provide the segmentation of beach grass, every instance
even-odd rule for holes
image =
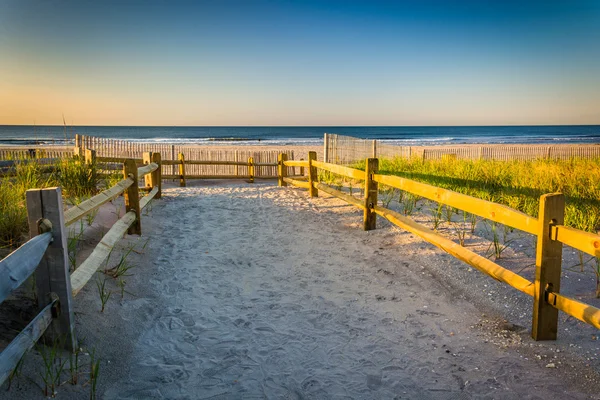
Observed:
[[[525,161],[465,160],[430,160],[424,161],[420,158],[405,159],[400,157],[392,159],[380,159],[379,173],[399,176],[508,206],[532,216],[537,217],[539,205],[539,199],[542,194],[560,192],[566,196],[565,225],[595,233],[600,227],[600,159],[543,160]],[[364,170],[364,161],[354,166]]]
[[[15,166],[14,174],[0,179],[0,257],[5,256],[25,242],[28,238],[27,212],[25,194],[28,189],[61,186],[65,203],[74,204],[96,193],[98,182],[95,165],[86,164],[74,159],[65,159],[57,160],[52,166],[40,164],[37,159],[21,159]]]

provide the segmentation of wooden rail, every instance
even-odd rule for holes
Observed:
[[[60,340],[68,350],[74,351],[76,347],[74,327],[73,298],[85,285],[108,256],[115,245],[128,230],[132,233],[141,234],[140,213],[154,198],[160,198],[161,192],[160,180],[161,158],[158,154],[144,153],[145,166],[138,168],[135,160],[125,159],[123,173],[126,178],[114,186],[83,202],[63,212],[61,188],[37,189],[28,190],[26,194],[29,227],[31,239],[0,262],[0,302],[4,301],[7,296],[35,272],[38,303],[40,312],[0,355],[0,385],[17,365],[23,354],[31,348],[43,334],[50,340]],[[66,227],[121,194],[125,194],[126,214],[114,224],[94,249],[91,254],[73,273],[69,275],[68,252],[66,236]],[[138,175],[145,175],[148,194],[139,199]],[[85,162],[96,163],[94,151],[85,150]]]
[[[11,292],[17,288],[34,272],[45,253],[52,239],[52,235],[49,231],[34,237],[7,256],[7,257],[0,261],[0,303],[2,303]]]
[[[53,312],[55,305],[59,302],[56,297],[52,302],[44,307],[37,315],[0,354],[0,384],[2,384],[12,373],[25,353],[35,346],[36,343],[49,327],[53,320]]]
[[[559,310],[600,329],[600,309],[560,294],[560,278],[563,243],[595,257],[600,257],[600,235],[577,230],[563,225],[564,211],[564,196],[560,194],[546,194],[541,197],[539,218],[535,218],[506,206],[494,203],[423,183],[395,176],[377,174],[378,159],[370,158],[366,160],[367,171],[362,171],[339,165],[317,161],[309,155],[309,160],[305,162],[291,161],[280,158],[280,166],[300,166],[309,168],[308,182],[288,177],[284,168],[280,168],[280,186],[290,185],[325,192],[363,210],[364,214],[364,230],[375,229],[374,215],[379,215],[397,226],[409,231],[491,277],[533,297],[532,337],[536,340],[556,340]],[[377,205],[377,183],[397,188],[421,197],[441,203],[537,236],[536,267],[535,280],[532,282],[513,272],[461,246],[457,243],[398,213]],[[360,199],[332,188],[317,181],[317,174],[313,169],[317,168],[350,178],[365,181],[365,199]]]

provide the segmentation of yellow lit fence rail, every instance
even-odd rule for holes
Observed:
[[[400,177],[378,174],[378,158],[367,158],[365,171],[316,160],[316,153],[310,152],[307,161],[288,161],[285,155],[279,156],[278,181],[280,186],[291,185],[309,189],[310,197],[318,197],[318,191],[323,191],[363,210],[363,230],[376,229],[376,215],[384,218],[393,224],[418,236],[491,277],[533,297],[532,337],[536,340],[556,340],[559,310],[584,322],[600,329],[600,309],[560,294],[562,247],[565,244],[595,257],[600,257],[600,236],[564,226],[565,197],[559,193],[541,195],[539,218],[535,218],[512,208],[423,183]],[[377,204],[378,184],[384,184],[445,205],[450,206],[537,236],[535,281],[531,281],[470,250],[403,215]],[[317,169],[364,182],[364,199],[354,197],[318,181]],[[288,167],[300,167],[308,171],[308,176],[288,178]]]
[[[73,297],[80,291],[106,259],[114,246],[127,231],[131,234],[141,234],[140,213],[153,198],[161,198],[161,158],[159,153],[144,153],[144,166],[138,168],[134,160],[124,160],[123,169],[124,179],[112,187],[83,202],[64,211],[61,188],[31,189],[26,192],[28,220],[31,239],[0,261],[0,302],[4,301],[9,295],[35,273],[39,313],[33,319],[0,354],[0,385],[4,382],[18,365],[20,358],[44,335],[50,340],[59,340],[69,351],[75,351]],[[69,270],[66,226],[72,224],[121,194],[125,197],[126,212],[104,236],[88,258],[70,275]],[[148,194],[139,199],[138,176],[144,176]]]

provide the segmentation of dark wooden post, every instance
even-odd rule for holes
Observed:
[[[305,171],[304,167],[301,166],[300,169],[300,176],[304,176],[305,175]],[[304,161],[303,157],[302,159],[301,157],[300,161]]]
[[[309,193],[310,197],[318,197],[318,190],[315,185],[317,182],[317,168],[311,164],[312,162],[317,159],[317,155],[315,151],[310,151],[308,155],[309,169]]]
[[[287,177],[287,168],[284,164],[284,162],[288,160],[287,154],[281,152],[278,156],[278,186],[283,186],[283,187],[287,186],[287,182],[284,181],[284,178]]]
[[[557,336],[558,320],[558,310],[547,302],[547,292],[559,293],[560,289],[561,264],[562,256],[562,243],[551,237],[551,226],[564,224],[565,199],[563,193],[541,195],[538,218],[539,225],[536,254],[536,266],[532,331],[532,337],[536,340],[555,340]]]
[[[65,348],[71,351],[76,351],[76,342],[74,328],[75,323],[73,309],[73,302],[69,269],[67,239],[67,231],[64,223],[63,204],[60,187],[43,189],[31,189],[26,192],[29,231],[31,238],[50,229],[53,240],[49,245],[36,271],[36,286],[38,301],[38,307],[41,309],[49,305],[52,294],[57,295],[60,303],[60,314],[52,322],[45,334],[46,339],[50,342],[57,342],[64,343]]]
[[[376,229],[376,214],[373,209],[377,205],[378,197],[378,183],[373,180],[373,174],[378,173],[378,158],[369,158],[366,160],[365,181],[365,206],[363,222],[363,229],[366,231]]]
[[[180,187],[186,187],[185,170],[185,157],[183,153],[179,153],[178,155],[179,165]]]
[[[128,230],[128,234],[134,234],[141,235],[141,224],[139,198],[138,177],[136,161],[133,159],[125,159],[123,173],[125,178],[129,177],[129,178],[133,179],[133,184],[124,191],[124,197],[126,209],[126,212],[133,211],[136,213],[136,220]]]

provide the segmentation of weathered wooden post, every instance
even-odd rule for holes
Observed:
[[[324,133],[324,162],[328,162],[329,150],[328,133]]]
[[[309,184],[309,193],[310,197],[318,197],[318,189],[314,186],[317,182],[317,168],[311,164],[317,159],[317,155],[315,151],[310,151],[308,155],[309,169],[309,174],[308,178]]]
[[[97,182],[96,154],[96,150],[89,149],[85,149],[85,155],[84,160],[85,164],[89,166],[91,168],[92,178],[94,182]]]
[[[304,176],[305,174],[305,170],[303,166],[301,166],[300,169],[300,176]],[[304,161],[303,157],[302,159],[301,157],[300,161]]]
[[[179,165],[180,187],[186,187],[185,170],[185,157],[183,153],[179,153],[178,155]]]
[[[254,161],[253,157],[249,157],[248,162],[248,166],[249,182],[252,183],[254,182],[254,173],[255,175],[254,168]]]
[[[29,232],[31,237],[50,230],[52,234],[52,241],[49,245],[36,271],[36,285],[38,304],[40,310],[48,305],[52,296],[58,296],[60,312],[46,331],[45,336],[50,343],[64,343],[65,348],[71,351],[76,351],[76,342],[74,328],[75,324],[68,257],[67,236],[67,231],[64,223],[63,204],[60,187],[41,189],[31,189],[26,192]]]
[[[372,158],[377,158],[377,142],[374,138],[374,140],[372,140]]]
[[[162,186],[162,161],[160,153],[156,152],[157,153],[152,153],[152,162],[157,163],[158,167],[152,174],[153,188],[158,186],[158,191],[154,198],[159,199],[161,198]]]
[[[153,189],[156,184],[156,183],[154,179],[156,170],[145,175],[144,176],[144,181],[145,187],[149,189]],[[142,156],[143,164],[146,165],[151,164],[153,161],[153,153],[151,152],[143,152]]]
[[[89,149],[85,149],[85,159],[84,157],[85,164],[91,165],[95,165],[96,163],[96,150]]]
[[[363,229],[366,231],[376,229],[376,214],[373,209],[377,205],[378,197],[378,183],[373,180],[373,174],[378,173],[378,158],[369,158],[366,160],[365,181],[365,206],[363,222]]]
[[[141,235],[141,224],[139,198],[138,179],[137,166],[135,160],[129,158],[124,160],[124,166],[123,173],[125,178],[129,177],[133,180],[133,184],[124,191],[124,196],[126,212],[134,211],[136,215],[136,220],[130,227],[128,230],[128,234],[134,234]]]
[[[560,289],[561,264],[562,256],[562,243],[551,237],[551,226],[556,225],[562,225],[564,221],[565,202],[564,195],[559,193],[541,195],[538,218],[539,222],[536,255],[536,264],[533,317],[532,324],[532,337],[536,340],[555,340],[557,336],[558,320],[558,310],[547,302],[547,292],[559,293]]]
[[[278,156],[278,186],[282,186],[283,187],[287,186],[287,182],[284,181],[284,178],[287,177],[287,168],[284,164],[284,162],[288,160],[287,154],[281,152]]]

